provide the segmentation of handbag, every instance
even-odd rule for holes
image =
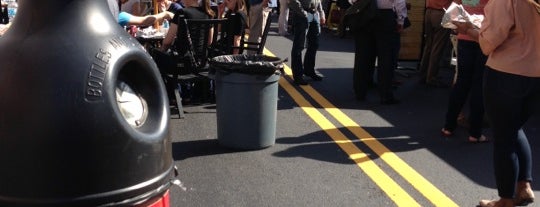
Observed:
[[[408,17],[405,17],[403,27],[403,29],[405,29],[411,26],[411,23]]]

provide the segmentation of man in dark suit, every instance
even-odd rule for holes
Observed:
[[[375,2],[377,7],[374,17],[368,22],[361,26],[350,25],[353,29],[355,41],[355,59],[353,73],[353,87],[357,99],[362,101],[366,99],[366,96],[370,83],[373,83],[373,71],[375,67],[375,62],[377,62],[377,85],[382,104],[396,104],[400,102],[394,97],[392,85],[393,73],[397,66],[399,47],[396,47],[399,43],[405,17],[407,17],[407,12],[405,0],[371,0],[373,5]]]
[[[291,66],[293,74],[294,83],[298,85],[305,85],[309,84],[303,78],[304,75],[308,76],[313,80],[318,81],[322,81],[322,76],[318,75],[315,70],[315,61],[316,55],[319,45],[319,37],[321,30],[320,25],[325,23],[326,20],[322,5],[320,0],[289,0],[289,9],[293,16],[294,38],[291,53]],[[305,55],[302,62],[302,52],[306,45],[307,46]]]

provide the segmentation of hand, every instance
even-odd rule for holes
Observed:
[[[167,11],[167,7],[168,8],[165,1],[163,1],[159,3],[158,7],[158,11],[160,12]]]
[[[467,34],[467,30],[472,29],[474,28],[472,24],[473,23],[467,22],[452,21],[452,22],[457,28],[454,30],[457,31],[459,33],[463,34]]]
[[[174,13],[172,12],[166,11],[166,14],[165,19],[169,20],[172,19],[173,19],[174,15]]]
[[[396,30],[398,33],[402,33],[404,29],[402,24],[397,24],[396,26]]]
[[[324,16],[321,16],[320,19],[320,25],[324,25],[326,22],[326,20]]]

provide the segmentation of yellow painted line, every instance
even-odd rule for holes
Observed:
[[[361,141],[374,151],[383,160],[432,203],[436,206],[447,207],[459,206],[421,175],[404,161],[378,141],[340,110],[332,104],[312,87],[308,85],[300,87],[308,94],[340,123],[350,131]],[[293,75],[289,67],[285,67],[285,71],[288,76]],[[275,56],[271,52],[265,49],[264,53],[271,56]],[[320,120],[314,119],[316,123]]]
[[[311,118],[329,135],[340,148],[348,154],[350,159],[354,161],[358,167],[372,179],[388,196],[392,200],[399,206],[410,207],[421,206],[414,199],[391,178],[374,162],[350,140],[317,109],[312,105],[285,79],[281,78],[279,81],[280,86],[286,90],[287,92],[304,111]]]

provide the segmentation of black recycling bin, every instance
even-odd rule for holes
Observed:
[[[215,78],[217,125],[218,140],[221,145],[231,148],[249,150],[266,148],[275,144],[278,82],[281,74],[279,69],[283,68],[283,62],[280,58],[261,55],[224,55],[210,59],[210,66],[216,70]]]
[[[169,110],[165,88],[156,65],[140,45],[120,27],[112,16],[106,0],[60,0],[32,1],[19,1],[18,13],[11,27],[0,39],[0,167],[0,206],[22,206],[26,207],[59,206],[81,207],[92,206],[139,206],[168,198],[168,190],[175,179],[171,143],[168,130]]]

